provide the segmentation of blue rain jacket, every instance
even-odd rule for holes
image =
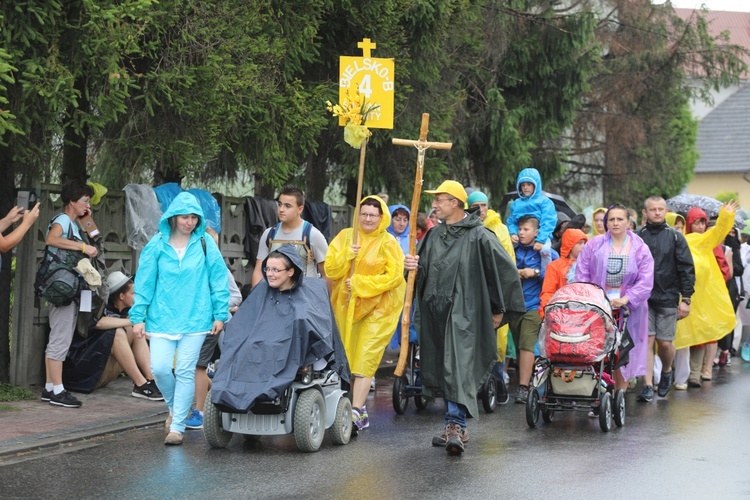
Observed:
[[[539,172],[534,168],[526,168],[521,171],[517,178],[516,186],[519,197],[511,204],[510,215],[506,222],[510,235],[518,235],[518,219],[525,215],[530,215],[539,219],[540,225],[536,241],[543,244],[550,239],[557,223],[557,213],[553,202],[542,193],[542,181]],[[529,197],[524,197],[520,189],[520,184],[524,182],[532,183],[535,187],[534,191]]]
[[[145,322],[146,333],[167,335],[197,333],[210,331],[215,320],[226,321],[229,317],[227,269],[220,251],[211,237],[205,237],[206,222],[200,205],[193,194],[181,192],[174,199],[159,221],[159,231],[149,242],[141,253],[135,281],[135,302],[130,311],[130,317],[133,324]],[[190,238],[184,257],[181,262],[173,247],[169,245],[171,230],[169,220],[172,216],[194,214],[199,215],[199,222]],[[205,255],[201,241],[201,237],[205,243]]]
[[[391,221],[391,225],[385,230],[394,236],[398,242],[405,255],[409,253],[409,234],[410,226],[408,222],[406,227],[402,233],[397,234],[393,227],[393,223]],[[407,212],[407,216],[410,216],[410,209],[403,205],[392,205],[388,207],[391,218],[393,218],[394,212],[399,209],[403,209]]]

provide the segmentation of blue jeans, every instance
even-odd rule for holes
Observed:
[[[467,408],[463,405],[449,400],[445,400],[446,406],[446,414],[445,412],[444,422],[446,426],[451,422],[459,424],[463,430],[466,426]]]
[[[205,335],[183,335],[180,340],[172,340],[164,338],[152,337],[150,341],[150,356],[152,372],[156,383],[164,398],[172,415],[172,422],[169,431],[185,432],[185,422],[188,417],[194,398],[195,388],[195,371],[201,348],[205,339]],[[174,374],[172,369],[174,361]]]

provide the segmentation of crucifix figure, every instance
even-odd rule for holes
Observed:
[[[418,152],[413,196],[411,205],[409,239],[409,254],[413,256],[416,252],[416,237],[418,212],[423,181],[423,174],[425,153],[427,149],[451,150],[453,143],[435,142],[427,142],[429,119],[429,114],[423,112],[419,140],[413,140],[392,138],[392,145],[415,147]],[[416,275],[416,271],[409,271],[408,273],[406,293],[403,310],[401,326],[401,344],[399,357],[395,372],[396,377],[403,375],[407,360],[409,347],[409,328],[411,311]]]

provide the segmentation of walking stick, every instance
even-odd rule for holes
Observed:
[[[423,175],[425,151],[430,148],[448,150],[452,149],[452,143],[427,142],[429,119],[429,114],[423,112],[419,141],[392,138],[393,145],[416,147],[418,152],[415,180],[409,220],[410,227],[409,236],[409,255],[416,255],[416,237],[418,212],[423,181]],[[408,271],[406,292],[401,323],[401,341],[399,357],[394,374],[400,377],[404,372],[408,356],[409,344],[409,335],[410,317],[417,270]]]

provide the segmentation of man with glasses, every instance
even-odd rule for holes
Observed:
[[[478,415],[477,392],[490,375],[497,360],[497,342],[496,329],[507,322],[508,315],[525,313],[522,290],[515,265],[494,234],[485,228],[477,214],[464,212],[467,195],[463,185],[451,180],[442,183],[437,189],[424,192],[435,195],[432,206],[442,223],[428,232],[420,244],[418,255],[405,255],[405,269],[417,271],[415,322],[419,336],[421,355],[421,378],[423,394],[428,397],[442,392],[447,408],[444,419],[445,431],[432,439],[433,446],[443,446],[451,454],[461,454],[468,440],[466,418]]]
[[[304,209],[305,198],[299,187],[287,186],[281,190],[277,200],[279,222],[276,226],[266,229],[261,236],[256,263],[251,282],[253,287],[263,279],[262,263],[271,251],[275,250],[286,244],[292,244],[296,248],[305,269],[305,277],[321,277],[325,278],[324,263],[328,249],[327,241],[320,231],[307,221],[303,220],[301,216]]]
[[[46,382],[40,399],[56,406],[71,408],[79,408],[82,402],[65,390],[62,379],[62,369],[75,331],[80,298],[66,305],[56,306],[49,304],[49,315],[50,333],[45,355]],[[74,223],[90,212],[90,199],[94,193],[91,187],[79,180],[72,180],[62,185],[61,200],[63,204],[63,212],[55,216],[50,222],[45,242],[52,253],[58,254],[61,249],[70,252],[81,252],[86,257],[95,258],[98,252],[95,247],[83,243],[78,225]]]

